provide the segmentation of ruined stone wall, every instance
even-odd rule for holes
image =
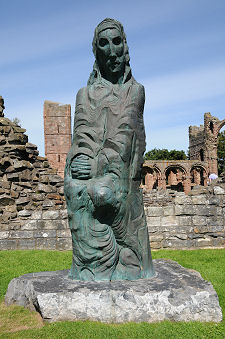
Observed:
[[[220,120],[216,117],[212,116],[209,112],[204,114],[204,126],[200,124],[200,127],[194,126],[189,126],[189,151],[191,160],[198,160],[205,161],[207,164],[209,174],[218,172],[217,163],[217,150],[218,134],[220,130],[225,124],[225,120]]]
[[[63,187],[63,180],[60,176],[56,175],[56,170],[50,167],[47,159],[39,156],[36,146],[28,142],[28,138],[25,134],[25,129],[21,128],[2,116],[0,119],[0,249],[31,249],[35,248],[66,249],[67,244],[66,240],[70,236],[68,228],[67,217]]]
[[[0,250],[17,249],[36,249],[69,250],[72,246],[70,232],[68,226],[67,213],[63,189],[63,179],[57,175],[55,170],[50,167],[46,158],[38,156],[37,147],[29,142],[24,130],[6,118],[0,117]],[[225,189],[224,184],[207,187],[195,186],[188,196],[181,192],[176,192],[168,190],[154,190],[150,193],[144,191],[144,201],[152,249],[167,248],[190,248],[219,247],[224,246],[225,212]]]
[[[205,144],[204,135],[204,126],[202,125],[198,126],[190,126],[189,129],[189,155],[191,160],[198,160],[200,161],[205,159],[201,159],[200,152],[201,148],[202,149],[204,153],[205,147],[204,142]]]

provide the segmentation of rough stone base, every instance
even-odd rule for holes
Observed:
[[[209,321],[218,322],[222,320],[222,314],[217,295],[211,284],[203,279],[198,272],[183,267],[173,261],[160,259],[161,260],[154,260],[154,265],[156,276],[151,279],[145,279],[133,281],[93,282],[73,281],[68,278],[68,270],[49,272],[43,272],[27,274],[14,279],[10,282],[5,299],[6,304],[13,304],[22,305],[32,310],[36,309],[40,313],[44,320],[52,321],[69,320],[90,320],[111,323],[120,323],[132,321],[137,322],[145,321],[148,322],[155,322],[164,320],[179,321],[201,321],[205,322]]]

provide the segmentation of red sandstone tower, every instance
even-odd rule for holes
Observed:
[[[58,103],[49,101],[44,101],[44,127],[45,149],[45,156],[47,157],[50,164],[53,168],[58,169],[58,175],[64,178],[64,170],[66,159],[67,154],[71,146],[71,105],[62,105]]]

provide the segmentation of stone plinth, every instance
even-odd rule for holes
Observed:
[[[154,266],[156,274],[155,278],[132,281],[92,282],[73,281],[68,278],[68,270],[49,272],[43,272],[27,274],[14,279],[10,282],[5,299],[6,304],[13,304],[22,305],[32,310],[37,310],[42,315],[43,319],[48,321],[73,320],[88,320],[99,321],[109,323],[120,323],[132,321],[137,322],[145,321],[148,322],[156,322],[165,320],[178,321],[200,321],[205,322],[209,321],[218,322],[222,320],[222,314],[217,295],[211,284],[203,279],[198,272],[183,267],[173,261],[160,259],[161,260],[154,260]]]

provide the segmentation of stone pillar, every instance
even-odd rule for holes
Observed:
[[[145,184],[147,188],[148,189],[152,190],[151,189],[153,188],[154,184],[154,179],[153,174],[148,172],[145,177]]]
[[[67,154],[71,146],[71,141],[72,137],[71,132],[71,105],[62,105],[58,103],[49,101],[44,101],[44,127],[45,149],[45,156],[47,157],[50,164],[53,168],[58,169],[58,175],[64,178],[64,170],[66,159]]]
[[[186,177],[183,182],[183,185],[184,193],[187,194],[191,191],[191,181],[190,177]]]
[[[201,177],[200,170],[196,168],[193,170],[194,179],[194,183],[197,185],[200,185],[201,183]]]

